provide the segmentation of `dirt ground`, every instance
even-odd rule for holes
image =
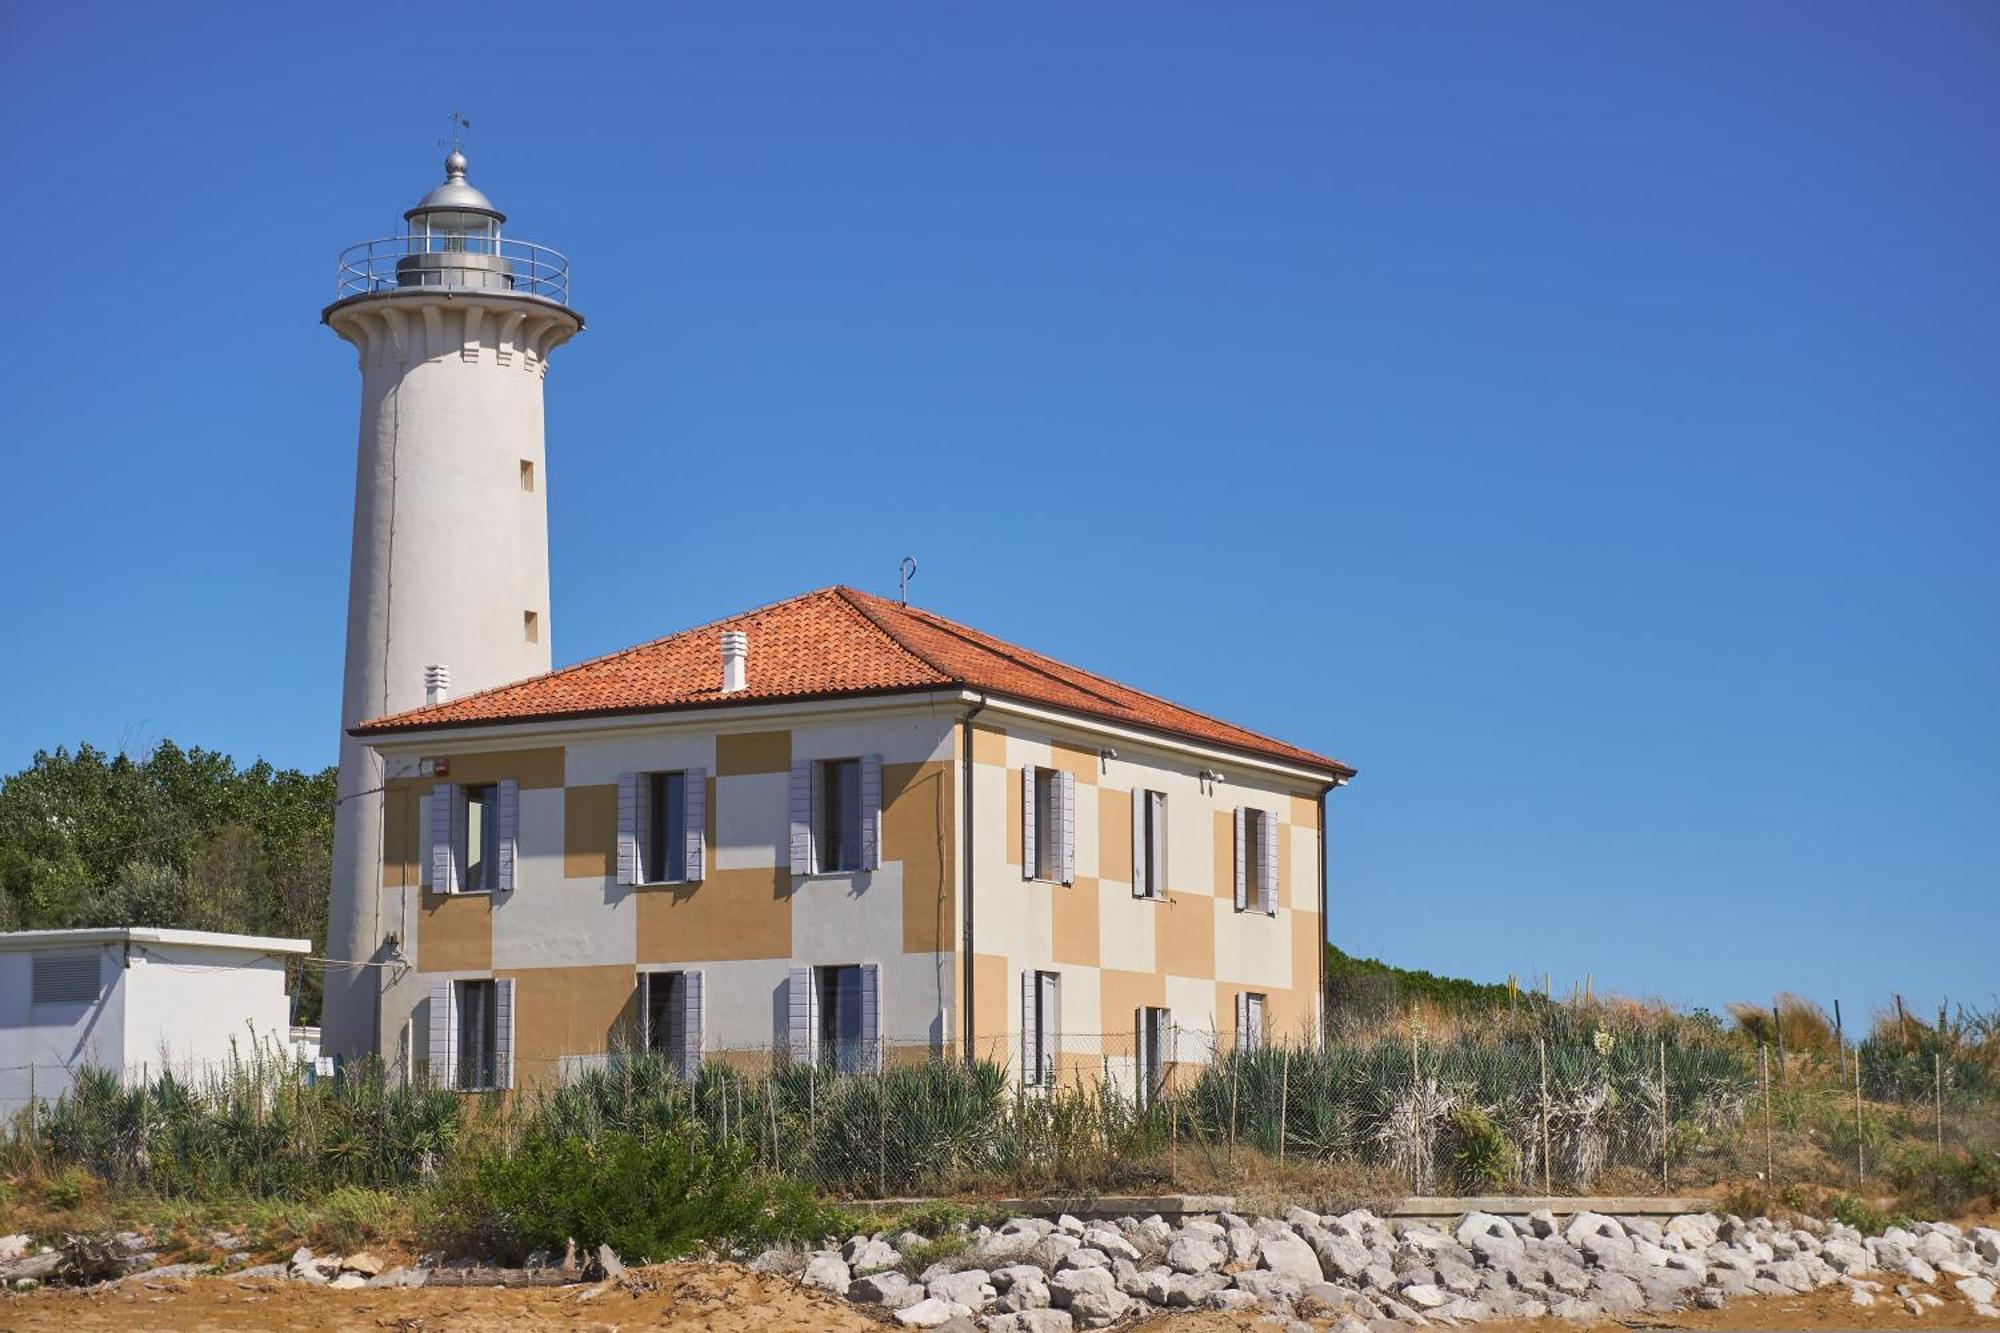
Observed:
[[[421,1330],[427,1333],[470,1333],[519,1328],[574,1329],[602,1333],[630,1329],[712,1330],[716,1333],[881,1333],[885,1326],[849,1304],[786,1279],[759,1275],[734,1265],[680,1264],[637,1270],[637,1292],[606,1283],[564,1288],[439,1288],[336,1292],[292,1282],[219,1278],[134,1282],[95,1291],[47,1291],[0,1297],[0,1329],[82,1332],[93,1330]],[[1634,1319],[1627,1328],[1752,1329],[2000,1328],[1994,1321],[1979,1319],[1952,1291],[1939,1290],[1949,1304],[1919,1320],[1886,1299],[1871,1309],[1856,1308],[1840,1288],[1807,1296],[1737,1301],[1724,1310]],[[1206,1313],[1161,1316],[1136,1327],[1151,1333],[1270,1333],[1255,1317]],[[1567,1326],[1548,1323],[1483,1323],[1493,1333],[1544,1333]]]

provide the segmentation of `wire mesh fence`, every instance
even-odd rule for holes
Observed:
[[[38,1100],[14,1115],[7,1150],[86,1165],[109,1180],[178,1191],[226,1187],[264,1194],[345,1182],[383,1187],[419,1182],[467,1145],[516,1143],[528,1137],[677,1136],[694,1152],[724,1150],[839,1198],[1147,1190],[1310,1192],[1342,1169],[1397,1193],[1667,1191],[1741,1177],[1774,1189],[1805,1180],[1848,1187],[1920,1185],[1925,1163],[1941,1175],[1950,1154],[1996,1146],[1994,1100],[1937,1057],[1926,1089],[1899,1053],[1842,1052],[1837,1076],[1803,1055],[1781,1059],[1739,1041],[1696,1044],[1631,1039],[1430,1041],[1414,1027],[1404,1039],[1238,1042],[1232,1034],[1172,1026],[1158,1033],[1010,1034],[966,1052],[921,1045],[828,1049],[802,1059],[783,1047],[704,1051],[698,1065],[668,1054],[605,1051],[522,1068],[511,1092],[478,1094],[435,1085],[426,1072],[357,1064],[328,1079],[282,1057],[163,1071],[37,1070]],[[1911,1143],[1936,1149],[1917,1162]]]

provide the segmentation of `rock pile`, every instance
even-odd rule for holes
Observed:
[[[1856,1306],[1897,1300],[1914,1314],[1945,1302],[1935,1289],[1949,1284],[1983,1317],[2000,1320],[1994,1301],[2000,1270],[2000,1230],[1924,1223],[1869,1238],[1838,1222],[1794,1225],[1691,1213],[1663,1221],[1582,1212],[1561,1221],[1545,1210],[1518,1217],[1469,1212],[1454,1229],[1386,1220],[1364,1210],[1329,1216],[1294,1208],[1282,1218],[1248,1219],[1227,1213],[1170,1224],[1157,1216],[1088,1222],[1067,1215],[1055,1222],[1024,1217],[964,1232],[964,1245],[952,1258],[913,1273],[902,1255],[919,1237],[855,1236],[842,1247],[805,1254],[767,1251],[752,1267],[793,1273],[805,1284],[881,1309],[902,1326],[966,1333],[1055,1333],[1106,1326],[1128,1316],[1195,1308],[1256,1312],[1286,1320],[1328,1322],[1342,1333],[1548,1315],[1590,1321],[1721,1305],[1734,1296],[1796,1294],[1844,1284]]]

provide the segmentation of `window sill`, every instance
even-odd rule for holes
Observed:
[[[437,898],[492,897],[499,890],[491,889],[462,889],[451,891],[442,891],[426,886],[422,891],[426,896]]]

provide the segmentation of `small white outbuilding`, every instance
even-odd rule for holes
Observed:
[[[261,1050],[266,1058],[298,1059],[287,993],[287,960],[309,953],[310,941],[186,930],[127,927],[0,932],[0,1116],[11,1115],[36,1098],[48,1102],[69,1089],[75,1071],[88,1067],[114,1071],[130,1081],[153,1076],[164,1070],[197,1077]]]

